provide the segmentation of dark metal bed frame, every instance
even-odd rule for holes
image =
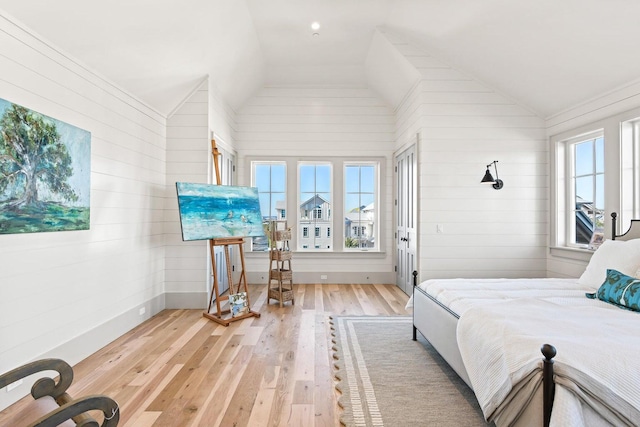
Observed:
[[[551,415],[555,394],[554,371],[554,363],[553,359],[557,353],[556,348],[550,344],[545,344],[541,347],[541,351],[544,357],[543,362],[543,415],[544,427],[549,427]],[[617,223],[617,213],[613,212],[611,215],[612,227],[611,229],[612,241],[619,237],[627,236],[634,228],[634,224],[640,224],[640,220],[633,219],[628,230],[624,234],[616,235]],[[417,281],[418,272],[413,270],[413,281],[414,293],[418,284]],[[417,328],[414,322],[413,329],[413,340],[417,341]],[[456,317],[459,317],[449,309],[434,299],[441,306],[450,312]]]

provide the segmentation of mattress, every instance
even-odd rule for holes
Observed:
[[[576,278],[528,278],[508,279],[504,278],[496,279],[431,279],[417,285],[439,303],[448,308],[459,316],[469,309],[478,305],[523,298],[536,298],[553,302],[562,305],[571,305],[576,298],[585,299],[585,293],[596,292],[597,288],[587,285],[580,284]],[[409,299],[407,308],[413,307],[413,298]]]

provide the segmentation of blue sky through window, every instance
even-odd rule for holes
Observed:
[[[375,166],[358,166],[350,165],[345,168],[345,185],[346,189],[345,204],[345,209],[347,213],[374,203],[375,198]]]

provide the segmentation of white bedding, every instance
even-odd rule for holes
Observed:
[[[582,292],[582,298],[562,297],[558,301],[525,298],[491,304],[468,306],[458,321],[457,337],[461,355],[472,385],[485,416],[499,425],[508,425],[517,418],[541,382],[542,356],[539,349],[545,342],[554,345],[558,353],[555,359],[556,395],[552,415],[552,426],[580,426],[597,416],[615,425],[636,425],[640,419],[640,372],[637,368],[637,359],[640,352],[640,313],[624,310],[597,300],[587,299]]]
[[[545,278],[507,279],[430,279],[417,286],[457,314],[460,315],[470,308],[479,304],[485,304],[520,298],[529,298],[533,297],[561,302],[564,298],[568,304],[575,298],[584,299],[585,292],[594,292],[598,289],[588,285],[581,285],[577,279]],[[413,307],[413,301],[411,297],[406,308]]]

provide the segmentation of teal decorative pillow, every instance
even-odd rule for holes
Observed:
[[[595,294],[587,294],[587,297],[592,298],[596,297],[601,300],[621,307],[636,311],[640,311],[640,279],[623,274],[616,270],[608,269],[605,281]]]

